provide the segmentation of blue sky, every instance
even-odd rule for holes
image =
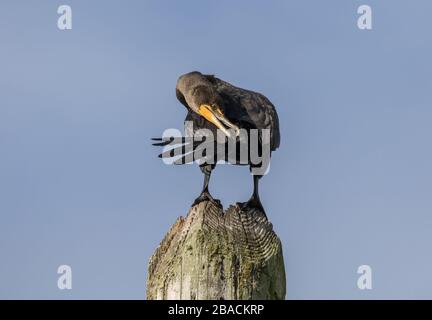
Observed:
[[[8,0],[0,3],[0,298],[113,299],[144,299],[147,260],[178,216],[185,214],[202,186],[202,173],[195,166],[164,166],[148,138],[160,135],[167,128],[181,128],[186,110],[176,100],[174,90],[178,75],[194,70],[210,73],[239,86],[264,93],[277,106],[281,129],[281,148],[274,153],[270,173],[261,180],[261,199],[283,244],[287,277],[287,299],[432,298],[432,258],[430,253],[432,220],[431,180],[432,92],[431,1],[336,1],[225,1],[49,1],[37,2]],[[248,199],[253,184],[247,168],[219,166],[212,175],[211,192],[226,205]],[[73,30],[57,30],[57,6],[67,3],[73,9]],[[373,31],[362,31],[357,28],[357,8],[366,3],[373,9]],[[57,288],[57,266],[65,264],[73,267],[73,289],[61,291]],[[373,269],[373,290],[358,290],[356,268],[365,263]]]

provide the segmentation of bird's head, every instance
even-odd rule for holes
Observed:
[[[195,71],[181,76],[177,81],[176,92],[177,97],[181,103],[194,112],[200,115],[213,124],[230,138],[232,135],[228,129],[234,129],[236,137],[239,133],[240,129],[225,116],[223,110],[220,105],[221,100],[213,84],[205,75]]]

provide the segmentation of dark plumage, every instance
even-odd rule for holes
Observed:
[[[198,72],[192,72],[181,76],[177,81],[176,94],[179,101],[187,108],[188,112],[185,121],[193,121],[193,132],[186,132],[187,135],[196,134],[199,129],[209,129],[216,138],[218,129],[222,130],[229,139],[235,139],[238,146],[240,142],[239,130],[242,129],[248,132],[252,129],[269,129],[270,133],[269,149],[270,153],[278,148],[280,143],[280,136],[278,116],[274,106],[265,96],[259,93],[236,87],[212,75],[205,75]],[[196,199],[195,203],[205,200],[217,201],[212,198],[208,190],[208,184],[211,172],[217,160],[226,160],[233,164],[247,164],[252,168],[257,165],[251,161],[240,163],[238,151],[229,158],[226,151],[222,156],[216,152],[213,156],[206,154],[197,157],[201,141],[188,144],[190,141],[183,139],[183,146],[177,147],[176,151],[183,151],[182,155],[188,155],[187,144],[195,155],[194,160],[201,160],[200,167],[205,176],[203,189],[201,195]],[[250,200],[242,205],[256,207],[263,210],[258,193],[258,182],[262,175],[254,175],[254,191]],[[217,149],[217,141],[205,139],[205,143],[213,143],[215,152]],[[175,153],[168,151],[159,155],[165,157],[172,157]],[[161,146],[171,144],[173,140],[154,143]],[[177,160],[177,164],[184,163],[186,156],[182,156],[181,161]],[[225,150],[227,150],[228,143],[224,142]],[[260,131],[259,135],[260,143],[262,136]]]

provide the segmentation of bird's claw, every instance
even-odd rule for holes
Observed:
[[[192,205],[193,206],[197,205],[202,202],[205,201],[209,201],[220,207],[221,207],[221,203],[219,199],[214,199],[209,192],[204,191],[196,198]]]
[[[237,204],[241,211],[242,211],[246,212],[252,209],[255,209],[262,212],[265,216],[265,211],[259,199],[258,199],[254,197],[252,198],[246,202],[239,203],[239,201]]]

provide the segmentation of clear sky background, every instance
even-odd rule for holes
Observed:
[[[174,89],[178,75],[194,70],[211,73],[236,85],[264,93],[278,109],[282,137],[280,149],[275,152],[270,173],[261,180],[261,199],[283,243],[287,277],[287,299],[334,298],[432,298],[432,64],[432,2],[428,0],[406,1],[385,0],[205,1],[31,1],[1,0],[0,5],[0,298],[46,298],[67,299],[144,298],[148,259],[176,218],[185,214],[202,187],[202,174],[196,166],[165,166],[148,140],[169,128],[180,128],[187,112],[176,99]],[[247,200],[253,187],[247,167],[218,166],[211,179],[211,192],[225,204]],[[73,9],[73,31],[57,30],[57,6],[68,3]],[[363,3],[373,7],[373,31],[362,31],[357,28],[357,7]],[[373,269],[373,289],[364,291],[357,289],[357,268],[364,263]],[[73,290],[57,289],[57,266],[64,264],[72,266]]]

